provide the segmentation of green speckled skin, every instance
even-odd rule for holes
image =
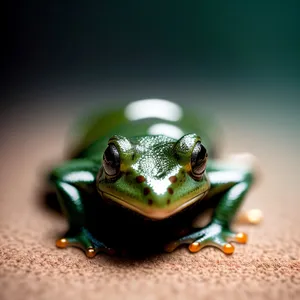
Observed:
[[[136,253],[165,249],[170,252],[182,244],[189,244],[190,252],[195,252],[206,246],[214,246],[229,254],[235,249],[227,241],[245,242],[245,239],[237,238],[237,234],[231,231],[230,225],[253,181],[252,169],[215,160],[216,147],[218,140],[218,134],[216,126],[209,118],[205,119],[196,113],[186,112],[176,104],[168,101],[155,99],[132,102],[123,109],[103,114],[90,116],[73,129],[77,139],[77,144],[71,152],[70,159],[52,171],[49,177],[55,186],[60,204],[68,220],[70,229],[62,240],[56,244],[60,247],[75,246],[84,249],[90,258],[100,251],[111,253],[129,251]],[[195,217],[208,207],[214,207],[214,212],[210,223],[205,228],[192,228],[192,222]]]

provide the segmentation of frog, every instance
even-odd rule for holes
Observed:
[[[214,247],[229,255],[235,252],[234,243],[246,244],[248,238],[246,233],[233,231],[232,224],[238,213],[245,197],[254,182],[255,174],[253,166],[225,161],[217,157],[219,133],[218,126],[210,117],[187,109],[172,101],[161,99],[144,99],[131,102],[119,109],[113,109],[105,113],[95,113],[82,120],[73,129],[76,140],[64,162],[54,167],[49,173],[49,179],[56,192],[59,203],[68,223],[69,228],[65,235],[56,240],[56,247],[61,248],[72,246],[82,249],[90,259],[100,252],[111,254],[122,253],[126,248],[141,251],[154,245],[166,252],[171,252],[180,246],[186,246],[191,253],[195,253],[208,246]],[[210,220],[205,226],[195,226],[193,222],[207,207],[212,209]]]

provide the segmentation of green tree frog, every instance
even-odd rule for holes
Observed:
[[[147,99],[129,103],[125,108],[104,114],[90,116],[74,130],[79,138],[67,161],[52,170],[49,177],[56,189],[59,202],[69,224],[69,229],[65,236],[57,240],[56,245],[61,248],[73,246],[83,249],[88,257],[93,257],[99,252],[115,253],[119,251],[132,251],[137,253],[152,249],[159,249],[171,252],[180,245],[187,244],[190,251],[194,253],[207,246],[215,246],[227,254],[234,253],[234,247],[230,242],[246,243],[248,235],[231,231],[231,224],[254,179],[252,168],[220,161],[215,158],[217,130],[209,118],[205,119],[196,113],[192,114],[173,102],[159,99]],[[213,208],[213,214],[208,225],[200,228],[193,226],[193,219],[208,207]]]

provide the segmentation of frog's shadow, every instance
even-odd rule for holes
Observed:
[[[175,216],[162,221],[154,221],[148,220],[132,212],[118,206],[110,203],[107,208],[107,212],[103,216],[106,218],[102,224],[105,229],[105,238],[107,246],[113,244],[112,248],[117,250],[115,255],[108,255],[100,252],[95,258],[104,255],[110,258],[113,263],[118,264],[122,263],[126,264],[130,264],[136,261],[141,262],[145,260],[154,259],[158,256],[165,254],[164,246],[169,242],[198,229],[192,229],[191,223],[197,216],[194,211],[206,211],[217,203],[217,198],[216,201],[202,201],[191,206]],[[63,217],[63,215],[56,193],[48,190],[43,190],[43,207]],[[97,236],[97,232],[92,232],[93,236]],[[98,215],[97,217],[90,219],[99,219]],[[56,238],[60,237],[58,232]]]
[[[53,191],[43,191],[42,194],[42,200],[43,198],[42,204],[43,208],[47,210],[50,210],[55,213],[61,215],[63,215],[63,213],[58,200],[57,197],[56,193]]]

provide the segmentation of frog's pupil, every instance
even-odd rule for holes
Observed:
[[[110,144],[105,151],[103,157],[103,166],[105,170],[106,173],[111,176],[117,175],[118,171],[119,173],[120,165],[120,158],[119,153],[115,145],[111,144]]]

